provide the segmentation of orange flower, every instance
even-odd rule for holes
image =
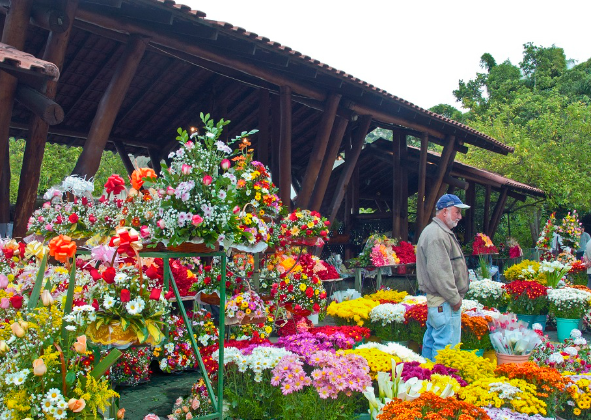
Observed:
[[[490,418],[483,409],[476,407],[471,404],[451,398],[442,398],[429,392],[426,392],[416,399],[412,401],[393,400],[384,406],[382,413],[377,416],[377,420],[414,420],[418,419],[439,420],[449,420],[453,419],[464,420],[490,420]]]
[[[85,408],[86,404],[84,399],[75,399],[73,398],[68,401],[68,407],[71,411],[76,412],[80,412]]]
[[[86,337],[87,336],[84,335],[77,337],[77,341],[73,344],[74,350],[78,353],[82,354],[86,353],[87,349]]]
[[[530,383],[535,384],[538,390],[536,396],[548,402],[548,397],[556,392],[563,392],[571,382],[569,378],[562,376],[559,372],[552,368],[542,367],[533,362],[527,362],[522,364],[504,364],[497,367],[495,373],[512,379],[516,378],[525,380]]]
[[[144,182],[143,179],[146,178],[156,178],[157,176],[154,170],[150,168],[139,168],[134,170],[131,176],[131,183],[133,188],[139,191]]]
[[[54,257],[58,261],[64,263],[70,258],[74,257],[77,248],[75,242],[73,242],[69,236],[64,235],[60,235],[54,238],[48,243],[49,249],[49,255]]]

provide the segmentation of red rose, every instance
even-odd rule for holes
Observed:
[[[170,290],[165,294],[165,298],[168,300],[174,297],[174,291]]]
[[[120,298],[121,302],[125,303],[130,301],[130,291],[127,289],[122,289],[121,291]]]
[[[307,224],[306,226],[305,224],[301,226],[301,230],[306,230],[307,228]]]
[[[312,230],[308,229],[307,231],[306,229],[306,234],[309,236],[313,235],[312,234]]]
[[[63,220],[62,216],[60,215],[59,214],[56,218],[55,223],[58,224],[62,224]]]
[[[89,216],[89,222],[93,224],[97,221],[97,218],[92,214],[90,215]]]
[[[211,283],[211,279],[208,275],[208,277],[205,277],[204,280],[203,280],[206,285],[209,285]]]
[[[320,299],[322,299],[326,298],[326,294],[327,296],[326,292],[323,291],[323,293],[322,291],[319,295]]]
[[[315,303],[313,306],[313,308],[314,312],[318,312],[320,311],[320,307],[318,303]]]
[[[97,299],[94,299],[91,305],[95,310],[96,311],[100,310],[99,309],[98,299],[97,301]]]
[[[156,288],[151,291],[150,296],[149,298],[152,300],[159,300],[161,295],[162,290]]]
[[[16,309],[20,309],[22,307],[23,301],[23,297],[19,295],[15,295],[11,297],[10,298],[10,302],[12,306]]]
[[[293,288],[293,284],[289,284],[288,288],[288,292],[291,292],[289,293],[293,292],[294,286]]]
[[[297,219],[297,215],[296,217],[295,213],[291,213],[289,216],[289,220],[292,221],[294,221],[294,223]]]
[[[159,277],[157,269],[152,265],[145,271],[145,275],[149,278],[151,279],[155,279]]]
[[[325,226],[329,226],[330,224],[330,223],[328,220],[324,222]]]
[[[72,213],[68,218],[68,220],[72,223],[76,223],[79,219],[78,215],[77,215],[74,213]]]
[[[102,278],[102,277],[98,270],[97,270],[93,268],[89,270],[90,274],[93,279],[93,280],[97,281]]]
[[[116,275],[116,272],[114,268],[112,267],[108,267],[102,274],[102,276],[104,280],[107,284],[111,284],[114,283],[114,279]]]
[[[312,287],[308,287],[305,292],[308,297],[310,298],[314,295],[314,291]]]

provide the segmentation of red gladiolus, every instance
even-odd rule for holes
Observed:
[[[161,295],[162,290],[160,289],[156,289],[156,288],[151,291],[150,296],[149,298],[152,300],[159,300]]]
[[[120,294],[120,298],[121,302],[125,303],[130,301],[130,291],[127,289],[122,289]]]
[[[102,274],[102,276],[104,280],[107,284],[111,284],[114,283],[114,279],[116,275],[116,272],[114,268],[112,267],[108,267]]]
[[[74,213],[68,217],[68,219],[70,222],[71,223],[77,223],[77,222],[79,219],[78,215],[77,215]]]
[[[23,301],[23,297],[19,295],[15,295],[11,297],[10,298],[10,302],[12,306],[16,309],[20,309],[22,307]]]

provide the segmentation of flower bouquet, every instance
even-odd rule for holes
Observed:
[[[489,237],[483,233],[478,233],[475,238],[472,245],[473,249],[472,251],[472,255],[495,254],[499,252],[497,248]]]
[[[555,213],[556,212],[552,213],[544,226],[536,244],[536,248],[542,250],[546,251],[550,251],[552,247],[552,241],[554,233],[556,229],[555,222],[556,224]]]
[[[557,225],[555,229],[556,233],[560,235],[562,239],[562,245],[571,249],[572,250],[576,249],[578,245],[582,231],[581,223],[579,221],[577,212],[574,209],[573,212],[569,212],[562,220],[560,225]]]
[[[167,245],[177,246],[185,242],[205,243],[208,247],[213,248],[217,242],[226,240],[226,244],[233,242],[241,243],[250,239],[251,235],[238,227],[238,214],[241,210],[236,204],[236,176],[230,171],[231,163],[229,159],[233,152],[231,148],[219,139],[223,129],[230,121],[221,120],[216,124],[206,115],[200,114],[206,131],[201,135],[194,133],[190,138],[186,131],[179,129],[177,139],[182,146],[176,151],[170,154],[171,166],[162,165],[161,177],[149,185],[157,189],[162,199],[153,233],[153,237]],[[255,132],[245,132],[229,142],[230,144]]]
[[[226,321],[227,325],[265,322],[269,312],[269,308],[256,292],[250,290],[237,294],[226,302],[225,307]]]
[[[518,321],[512,313],[508,315],[502,315],[496,319],[491,319],[489,323],[490,335],[490,340],[495,351],[500,354],[519,355],[529,354],[542,342],[537,333],[527,328],[527,324],[522,321]]]
[[[315,275],[309,276],[302,272],[296,272],[292,271],[281,274],[279,280],[271,285],[270,295],[279,306],[283,306],[290,312],[297,314],[306,316],[312,314],[318,313],[327,305],[327,294],[321,280]]]
[[[545,276],[546,280],[546,285],[549,287],[554,288],[558,287],[559,283],[568,272],[570,271],[571,267],[569,264],[564,264],[557,260],[555,261],[542,261],[540,265],[539,271]]]
[[[211,399],[208,394],[207,388],[203,379],[201,379],[192,386],[191,395],[184,398],[180,397],[176,400],[172,409],[172,413],[167,416],[167,420],[184,420],[207,415],[213,413],[214,410]]]
[[[379,302],[368,299],[360,298],[350,300],[346,300],[339,303],[335,301],[331,302],[327,309],[327,314],[335,318],[337,325],[354,325],[363,326],[365,322],[369,319],[369,314],[373,308],[379,305]]]
[[[403,304],[398,304],[384,303],[386,304],[381,304],[372,309],[369,315],[371,323],[370,324],[371,328],[375,333],[375,335],[383,341],[404,341],[408,340],[408,330],[404,324],[406,308]]]
[[[571,268],[568,273],[568,278],[573,284],[578,285],[586,286],[588,281],[587,276],[587,267],[581,260],[577,260],[571,264]]]
[[[517,280],[503,286],[506,291],[509,295],[509,309],[515,313],[529,315],[538,315],[546,312],[548,307],[547,288],[535,281],[527,281]]]
[[[121,351],[122,355],[115,364],[112,365],[108,374],[109,379],[116,385],[135,386],[149,381],[152,373],[150,369],[150,364],[153,352],[150,346],[133,346]]]
[[[399,264],[400,260],[393,248],[393,247],[397,245],[397,241],[384,235],[376,234],[371,234],[367,240],[363,250],[359,256],[348,261],[350,266],[359,267],[379,267]]]
[[[103,269],[95,285],[89,289],[88,294],[90,301],[97,300],[98,306],[96,321],[89,325],[87,333],[93,341],[106,345],[125,345],[133,342],[159,344],[164,338],[163,330],[164,322],[161,318],[170,312],[170,304],[160,289],[151,287],[147,279],[142,279],[142,275],[136,266],[123,264],[118,267],[108,267]]]
[[[589,292],[568,287],[557,289],[552,289],[548,290],[548,299],[550,306],[549,312],[558,318],[575,319],[581,318],[589,308],[589,304],[591,299],[591,294]]]
[[[416,251],[414,246],[409,242],[404,241],[400,241],[398,245],[391,246],[393,250],[400,261],[399,264],[412,264],[416,263]]]
[[[504,275],[507,282],[511,282],[515,280],[535,280],[541,283],[545,284],[546,278],[539,271],[540,263],[536,261],[530,260],[524,260],[518,264],[515,264],[511,266],[504,271]]]
[[[469,311],[462,313],[461,333],[462,347],[464,349],[476,349],[489,350],[493,348],[490,340],[489,328],[488,324],[493,320],[490,316],[482,315],[474,311]]]
[[[322,246],[327,238],[329,232],[328,228],[330,222],[315,211],[297,209],[282,219],[280,225],[280,241],[282,245],[288,244],[297,245],[307,245]]]
[[[493,308],[506,307],[508,302],[505,290],[502,283],[486,279],[481,280],[470,281],[469,289],[465,297],[467,299],[471,299],[477,301],[486,307]]]

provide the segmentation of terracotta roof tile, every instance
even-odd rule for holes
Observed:
[[[59,69],[54,63],[48,62],[37,58],[30,54],[21,51],[12,46],[6,44],[0,43],[0,60],[4,65],[3,67],[13,68],[16,70],[27,71],[33,74],[42,75],[54,81],[59,80]]]

